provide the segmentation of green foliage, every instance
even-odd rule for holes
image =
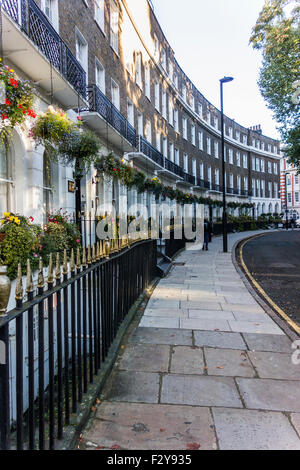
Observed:
[[[263,59],[262,67],[260,72],[259,85],[262,95],[267,102],[269,107],[273,112],[279,126],[283,141],[287,144],[288,156],[292,157],[294,163],[299,164],[300,159],[299,146],[299,129],[300,103],[299,99],[300,89],[300,30],[299,26],[300,14],[300,8],[298,0],[266,0],[265,4],[253,29],[250,42],[254,48],[262,51]]]
[[[0,244],[0,256],[2,263],[8,267],[7,275],[12,279],[16,278],[18,264],[21,263],[23,273],[26,274],[26,265],[27,259],[30,259],[32,268],[35,269],[38,267],[38,253],[40,245],[39,238],[40,232],[40,228],[36,226],[29,226],[19,225],[12,223],[7,225],[5,232],[5,238]]]
[[[69,255],[72,248],[76,250],[80,243],[80,234],[75,224],[72,223],[66,213],[59,212],[49,215],[49,223],[45,226],[43,232],[40,226],[32,224],[29,218],[9,213],[5,213],[1,223],[0,233],[5,234],[4,238],[0,243],[0,263],[8,267],[8,276],[12,279],[16,278],[17,272],[18,264],[21,263],[23,274],[26,274],[26,265],[27,259],[29,259],[33,270],[38,268],[39,257],[42,256],[44,265],[48,265],[49,257],[50,253],[62,252],[66,249]]]
[[[48,111],[39,115],[34,126],[32,128],[29,135],[39,144],[44,146],[51,160],[60,162],[66,165],[76,162],[75,171],[78,175],[83,175],[88,172],[93,163],[97,160],[100,149],[100,142],[93,132],[81,129],[81,120],[75,123],[60,109],[55,109],[50,105]]]

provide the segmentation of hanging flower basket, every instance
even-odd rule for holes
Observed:
[[[16,74],[14,70],[4,65],[2,60],[0,57],[0,92],[1,96],[0,113],[0,132],[2,141],[10,134],[15,125],[19,125],[22,126],[27,118],[36,118],[36,114],[32,108],[34,99],[33,89],[31,84],[29,81],[20,79]]]
[[[63,110],[54,108],[53,106],[49,106],[48,111],[39,115],[30,131],[29,136],[34,139],[37,145],[43,145],[52,161],[58,161],[66,165],[71,164],[76,161],[75,174],[82,176],[87,173],[91,166],[97,160],[100,149],[100,143],[96,136],[91,131],[86,131],[81,128],[82,124],[79,118],[75,124]]]

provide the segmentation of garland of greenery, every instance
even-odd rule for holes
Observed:
[[[4,65],[2,60],[0,57],[0,80],[1,94],[5,95],[1,101],[0,108],[0,132],[1,140],[4,141],[11,132],[15,125],[22,125],[28,117],[35,119],[37,114],[32,109],[34,98],[33,89],[31,84],[29,81],[18,78],[14,70]]]
[[[39,115],[34,125],[30,131],[29,136],[34,139],[37,145],[40,144],[44,146],[49,156],[52,161],[59,161],[66,165],[77,161],[74,172],[81,176],[88,172],[90,168],[97,158],[100,150],[100,142],[93,132],[87,131],[81,128],[82,123],[79,115],[78,122],[74,123],[66,114],[62,109],[54,109],[53,106],[49,106],[48,111]]]
[[[160,196],[164,201],[168,197],[171,201],[176,200],[177,203],[182,204],[184,203],[189,204],[197,203],[207,205],[213,207],[223,207],[223,202],[219,200],[214,200],[209,197],[204,197],[186,193],[168,186],[163,185],[157,176],[148,180],[145,174],[136,168],[129,165],[124,159],[120,161],[111,153],[108,155],[97,159],[94,163],[98,171],[111,178],[114,178],[120,181],[128,188],[136,187],[137,191],[141,193],[148,191],[153,193],[158,201]],[[250,203],[241,203],[234,202],[228,203],[228,207],[235,208],[253,208],[254,205]]]

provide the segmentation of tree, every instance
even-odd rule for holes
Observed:
[[[254,49],[262,50],[263,59],[258,84],[261,92],[269,107],[273,112],[284,143],[286,144],[287,154],[296,164],[300,164],[299,142],[300,134],[300,103],[299,99],[300,93],[300,11],[299,0],[265,0],[265,4],[253,29],[250,41]]]

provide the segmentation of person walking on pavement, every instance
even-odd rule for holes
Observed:
[[[293,217],[291,220],[291,225],[292,231],[295,227],[295,220]]]
[[[206,220],[205,218],[204,223],[204,239],[203,250],[204,250],[208,251],[208,247],[209,239],[211,232],[211,225],[207,218]]]

